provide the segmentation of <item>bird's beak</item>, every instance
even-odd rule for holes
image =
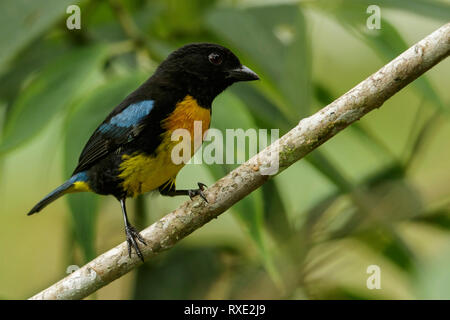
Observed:
[[[233,79],[236,81],[247,81],[258,80],[260,79],[258,75],[253,71],[249,68],[243,65],[242,64],[239,68],[233,69],[228,71],[228,77]]]

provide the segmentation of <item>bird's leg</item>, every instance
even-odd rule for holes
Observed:
[[[146,245],[145,241],[136,229],[129,223],[127,215],[126,206],[125,201],[127,200],[124,198],[119,200],[121,201],[120,202],[122,209],[124,221],[126,237],[127,238],[128,250],[129,257],[131,258],[131,245],[135,249],[136,253],[144,263],[144,259],[142,254],[137,243],[136,239],[140,241],[142,244]]]
[[[206,185],[200,182],[197,182],[199,189],[194,189],[178,190],[176,189],[175,184],[171,184],[168,188],[166,183],[158,188],[161,195],[174,197],[172,196],[181,196],[179,195],[189,196],[192,200],[194,196],[198,195],[206,202],[208,202],[203,192],[206,188]]]

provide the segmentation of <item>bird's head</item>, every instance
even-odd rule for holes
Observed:
[[[208,43],[196,43],[186,45],[171,53],[163,63],[158,68],[157,73],[164,74],[174,80],[195,95],[206,95],[212,99],[221,92],[233,83],[241,81],[250,81],[259,79],[258,75],[246,66],[242,65],[238,58],[228,49],[220,45]]]

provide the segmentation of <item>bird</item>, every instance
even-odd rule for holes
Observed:
[[[171,151],[178,142],[171,139],[172,133],[178,129],[184,129],[192,135],[194,134],[194,121],[201,121],[202,137],[210,125],[213,99],[235,82],[259,80],[259,76],[249,68],[241,63],[237,56],[229,49],[221,45],[212,43],[192,43],[183,46],[169,54],[146,81],[119,103],[92,134],[81,152],[77,165],[69,179],[46,196],[29,211],[28,215],[34,214],[65,194],[80,192],[91,192],[101,195],[112,195],[120,202],[123,218],[129,257],[132,257],[132,247],[140,260],[145,261],[137,243],[146,244],[145,240],[130,222],[127,214],[126,199],[157,190],[162,196],[188,196],[192,199],[197,195],[207,202],[204,192],[206,185],[200,182],[196,183],[199,188],[182,190],[176,189],[176,176],[185,163],[174,163],[171,158]],[[196,147],[192,138],[190,144],[193,156]]]

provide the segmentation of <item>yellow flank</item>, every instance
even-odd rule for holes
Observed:
[[[72,187],[70,188],[71,190],[71,192],[76,192],[91,191],[90,187],[89,186],[86,182],[80,181],[76,181],[78,182],[74,182]]]
[[[210,109],[202,108],[192,96],[187,95],[184,99],[177,104],[174,110],[161,124],[166,131],[162,134],[162,141],[156,150],[155,155],[147,155],[136,153],[129,155],[123,155],[123,161],[120,166],[120,172],[119,177],[124,180],[122,186],[129,196],[135,196],[155,189],[162,185],[170,180],[172,186],[175,182],[175,177],[184,165],[183,163],[179,164],[172,163],[171,155],[173,147],[180,142],[171,140],[172,132],[177,129],[185,129],[189,131],[191,135],[191,155],[195,154],[194,145],[194,121],[202,121],[202,141],[204,132],[209,128],[210,122]]]

